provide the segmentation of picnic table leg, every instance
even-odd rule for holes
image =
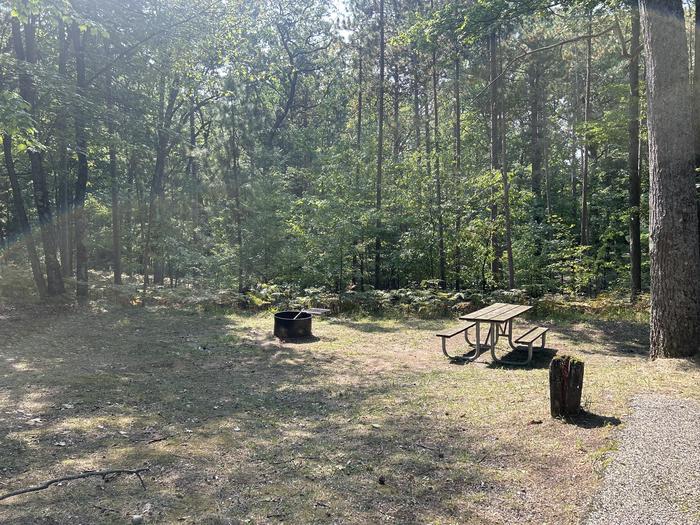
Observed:
[[[518,346],[514,343],[513,338],[513,319],[510,319],[508,323],[508,341],[509,345],[513,350],[517,350]]]
[[[491,348],[491,354],[494,362],[499,364],[524,366],[530,363],[532,359],[533,355],[533,347],[532,343],[529,344],[528,349],[528,356],[526,360],[518,362],[518,361],[503,360],[498,358],[495,353],[495,348],[497,339],[493,337],[493,342]],[[512,325],[512,319],[509,323],[509,329],[508,333],[509,343],[512,343]],[[511,344],[511,347],[516,348],[513,344]]]
[[[481,352],[481,347],[480,340],[481,336],[480,331],[480,324],[477,320],[476,325],[476,339],[474,347],[475,347],[474,352],[474,356],[466,358],[470,361],[474,361],[480,356]]]
[[[475,347],[476,345],[473,343],[471,341],[468,334],[468,329],[464,331],[464,334],[465,340],[469,346]]]
[[[496,356],[495,352],[496,346],[498,339],[498,330],[499,332],[498,324],[492,322],[491,325],[492,330],[491,331],[491,345],[490,343],[492,357],[495,362],[501,362]]]

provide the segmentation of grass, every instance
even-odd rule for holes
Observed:
[[[106,482],[96,478],[76,481],[0,502],[0,522],[10,524],[59,523],[127,523],[132,515],[143,514],[145,523],[431,523],[436,524],[575,523],[582,517],[615,442],[614,426],[625,420],[629,398],[640,392],[662,392],[684,397],[699,397],[700,370],[696,362],[677,360],[650,362],[646,359],[647,328],[633,321],[552,321],[547,347],[528,369],[494,366],[487,355],[474,364],[453,365],[441,355],[434,332],[449,322],[387,319],[331,319],[314,321],[315,341],[283,344],[271,337],[271,315],[216,314],[163,307],[131,308],[94,308],[88,311],[0,306],[0,493],[85,469],[150,467],[144,492],[136,478],[125,476]],[[588,415],[570,424],[549,418],[547,364],[555,352],[568,352],[586,362],[584,401]]]

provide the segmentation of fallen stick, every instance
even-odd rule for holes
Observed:
[[[151,469],[146,467],[137,469],[113,469],[97,471],[85,471],[81,473],[62,477],[49,480],[39,485],[32,486],[7,493],[0,496],[0,501],[5,499],[23,494],[39,491],[49,488],[53,484],[96,476],[102,477],[104,479],[111,474],[118,475],[125,474],[134,475],[138,478],[144,490],[147,490],[141,474]]]

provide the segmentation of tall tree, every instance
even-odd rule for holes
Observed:
[[[436,196],[436,206],[438,226],[438,247],[440,287],[444,289],[447,285],[446,268],[445,238],[444,231],[443,202],[441,173],[440,166],[440,155],[441,143],[439,131],[438,75],[437,68],[437,42],[434,42],[431,56],[432,92],[433,116],[434,146],[434,165]],[[434,2],[431,0],[431,10],[434,9]]]
[[[379,67],[378,100],[378,123],[377,146],[376,185],[376,194],[375,209],[376,213],[375,266],[374,284],[377,289],[381,288],[382,279],[381,270],[381,234],[382,222],[381,218],[382,208],[382,186],[384,153],[383,149],[384,139],[384,94],[385,88],[384,84],[385,80],[385,9],[384,0],[379,0]]]
[[[65,290],[60,266],[57,255],[57,246],[50,198],[42,151],[38,148],[27,148],[32,178],[35,204],[39,219],[47,278],[47,293],[52,296],[62,294]],[[13,47],[18,66],[18,78],[20,95],[28,103],[30,115],[36,120],[38,113],[38,100],[35,81],[32,74],[38,61],[38,49],[36,39],[37,15],[29,14],[25,22],[21,24],[19,18],[12,16],[11,23]]]
[[[86,303],[88,295],[88,251],[86,243],[86,221],[84,207],[86,198],[88,175],[88,150],[86,126],[86,118],[84,104],[81,100],[86,94],[87,88],[84,40],[78,22],[71,23],[70,32],[75,58],[76,82],[76,90],[79,102],[75,109],[74,121],[75,125],[76,149],[78,160],[74,207],[76,255],[76,295],[79,302]]]
[[[584,137],[582,151],[582,177],[581,210],[581,230],[580,237],[581,245],[585,246],[589,245],[589,211],[590,189],[590,132],[588,128],[590,124],[591,114],[592,60],[592,37],[589,36],[586,40],[586,67],[584,105]],[[589,12],[588,35],[592,34],[592,12]]]
[[[632,0],[630,13],[631,23],[631,37],[628,55],[629,80],[628,127],[629,134],[628,157],[629,181],[629,208],[630,212],[629,225],[630,281],[630,288],[632,300],[642,291],[641,253],[640,210],[641,201],[640,197],[641,191],[639,161],[640,133],[639,115],[640,111],[639,76],[640,34],[639,6],[637,0]]]
[[[107,108],[108,157],[110,180],[111,212],[112,228],[112,251],[113,283],[119,286],[122,282],[121,245],[121,223],[118,170],[117,161],[117,141],[115,121],[115,108],[113,90],[113,71],[110,69],[105,75],[105,97]],[[107,52],[105,56],[110,57],[111,44],[107,42],[106,47]]]
[[[503,143],[499,124],[500,114],[500,102],[501,90],[499,89],[501,74],[499,70],[498,55],[498,36],[496,30],[492,29],[488,38],[489,64],[490,119],[490,147],[491,169],[494,174],[501,171],[502,163],[502,149]],[[491,273],[495,282],[500,283],[502,279],[502,265],[501,261],[502,251],[496,225],[498,214],[498,207],[495,195],[495,189],[492,185],[491,196],[491,236],[490,241],[492,253]]]
[[[697,352],[700,335],[700,255],[697,239],[698,218],[694,192],[694,147],[688,65],[688,52],[682,0],[641,0],[640,9],[645,49],[647,80],[650,178],[650,220],[651,308],[650,350],[652,358],[688,356]]]
[[[457,189],[457,199],[455,225],[454,271],[455,275],[455,288],[458,292],[461,288],[462,259],[461,244],[462,217],[464,213],[462,199],[462,165],[461,161],[462,151],[462,110],[460,93],[461,83],[461,51],[458,43],[455,43],[454,56],[454,78],[453,83],[454,97],[454,122],[453,126],[454,142],[454,149],[453,172],[455,186]]]
[[[20,229],[27,252],[34,281],[40,297],[47,296],[47,288],[42,269],[41,264],[34,240],[21,192],[21,186],[15,169],[12,151],[12,138],[9,134],[2,133],[2,141],[4,156],[4,163],[10,182],[15,214],[19,223]]]

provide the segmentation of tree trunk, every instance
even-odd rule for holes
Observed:
[[[590,157],[589,146],[590,148],[589,139],[590,135],[588,130],[591,114],[591,93],[592,71],[592,37],[586,39],[587,52],[586,55],[586,74],[585,89],[584,112],[584,140],[582,156],[582,185],[581,208],[581,245],[586,246],[590,244],[589,233],[589,211],[588,211],[590,187],[589,172]],[[588,34],[590,35],[592,31],[592,25],[589,12]]]
[[[232,216],[235,232],[235,242],[238,252],[238,265],[237,269],[238,289],[238,293],[243,293],[245,289],[244,276],[244,270],[242,216],[241,189],[240,150],[238,142],[238,128],[236,118],[235,109],[232,106],[228,145],[226,149],[228,160],[228,164],[224,171],[224,180],[227,191],[229,203],[233,202]]]
[[[10,135],[3,134],[2,137],[5,167],[9,177],[12,194],[15,215],[20,227],[20,232],[24,241],[29,259],[33,277],[39,296],[43,298],[47,295],[47,288],[31,229],[21,192],[21,186],[15,170],[12,154],[12,139]]]
[[[135,182],[137,161],[136,152],[130,151],[127,169],[126,192],[124,206],[124,220],[123,220],[125,236],[125,258],[127,265],[127,274],[131,277],[133,274],[133,253],[135,241],[134,214],[134,202]]]
[[[71,214],[71,198],[68,155],[66,142],[68,134],[67,128],[68,112],[66,105],[62,103],[56,121],[56,135],[58,159],[57,202],[57,212],[58,218],[57,225],[59,249],[61,260],[62,276],[67,277],[71,276],[73,265],[73,246],[71,240],[71,229],[72,225]],[[63,81],[67,83],[67,65],[69,46],[64,23],[59,18],[58,25],[58,74]]]
[[[175,105],[180,88],[175,80],[171,85],[166,98],[165,77],[161,76],[159,91],[160,102],[156,140],[156,162],[151,183],[148,207],[148,215],[143,254],[144,282],[145,287],[149,284],[149,277],[151,266],[153,266],[154,280],[155,284],[162,284],[163,274],[162,255],[159,248],[156,253],[153,246],[155,236],[157,244],[161,242],[162,210],[164,203],[164,186],[165,166],[168,150],[170,129],[175,111]],[[154,262],[150,261],[153,256]]]
[[[87,302],[88,294],[88,258],[87,247],[85,243],[86,229],[86,222],[84,212],[88,175],[87,142],[85,125],[84,104],[79,103],[75,109],[75,123],[76,151],[78,160],[74,207],[76,255],[76,295],[79,303],[83,304]],[[76,77],[76,92],[81,97],[85,96],[87,86],[86,82],[85,61],[83,41],[78,23],[73,21],[70,30],[71,38],[73,45],[75,57]]]
[[[44,168],[42,153],[37,149],[28,147],[27,152],[29,157],[33,186],[34,199],[39,219],[47,277],[47,294],[53,296],[62,294],[65,290],[61,269],[58,260],[54,226],[46,175]],[[18,74],[20,95],[28,103],[31,116],[36,118],[37,110],[37,96],[33,78],[30,72],[38,60],[38,51],[36,46],[35,33],[36,19],[32,14],[24,24],[24,44],[22,40],[22,28],[17,18],[11,19],[13,45],[18,63],[26,62],[28,66],[20,66]]]
[[[503,187],[503,211],[505,222],[505,245],[507,258],[508,274],[508,279],[509,289],[513,289],[516,287],[515,278],[514,261],[512,245],[512,221],[510,205],[510,182],[508,178],[506,155],[506,145],[505,118],[503,113],[500,114],[500,128],[502,131],[502,158],[501,171]]]
[[[501,151],[502,141],[499,128],[500,100],[498,61],[498,37],[495,30],[490,33],[488,43],[489,52],[490,90],[490,118],[491,168],[492,172],[500,172],[502,156]],[[498,216],[498,208],[496,200],[495,191],[492,186],[491,197],[491,223],[492,230],[490,242],[493,256],[491,267],[492,277],[497,284],[502,281],[502,265],[501,261],[502,251],[496,225]]]
[[[436,191],[436,205],[438,225],[438,247],[440,288],[445,289],[447,284],[446,277],[446,259],[444,235],[444,227],[442,185],[440,167],[440,150],[439,119],[438,88],[436,50],[433,47],[432,56],[432,82],[433,116],[434,150],[435,183]],[[431,9],[434,3],[431,1]]]
[[[381,218],[382,204],[383,149],[384,137],[384,91],[385,69],[385,23],[384,0],[379,0],[379,12],[380,16],[379,27],[380,34],[379,69],[378,108],[378,130],[377,153],[376,188],[376,227],[375,250],[375,267],[374,284],[376,289],[381,288],[382,279],[381,272],[381,232],[382,222]]]
[[[112,89],[112,72],[111,70],[106,73],[105,80],[105,96],[108,114],[107,117],[107,130],[109,138],[108,152],[110,180],[112,232],[112,255],[113,277],[114,284],[118,285],[122,284],[121,253],[121,235],[119,189],[118,171],[117,167],[116,136],[114,120],[115,110]],[[109,58],[109,44],[107,44],[107,52],[106,54]]]
[[[698,222],[694,183],[694,146],[688,71],[688,54],[682,0],[641,0],[640,7],[646,58],[648,109],[650,190],[650,250],[651,306],[650,352],[652,358],[689,356],[697,352],[700,339],[700,261],[697,237]]]
[[[567,355],[555,357],[551,362],[549,370],[550,392],[550,399],[551,413],[552,417],[563,417],[577,415],[581,410],[580,405],[583,385],[584,371],[584,362]]]
[[[454,141],[455,145],[454,156],[454,172],[455,186],[457,189],[457,199],[455,229],[455,251],[454,255],[455,289],[460,292],[461,286],[461,273],[462,269],[461,250],[461,226],[463,212],[464,214],[462,197],[463,193],[461,171],[461,157],[462,153],[461,142],[461,104],[460,93],[461,59],[458,44],[456,44],[454,64],[454,111],[455,115],[454,126]]]
[[[400,75],[397,60],[395,57],[393,67],[393,102],[393,134],[392,155],[394,164],[398,163],[398,159],[400,151]]]
[[[364,75],[362,53],[362,48],[358,53],[358,80],[357,97],[358,109],[357,113],[356,146],[356,163],[354,187],[356,195],[361,195],[360,179],[363,162],[362,149],[363,113],[363,101]],[[354,241],[353,258],[353,283],[358,284],[361,292],[364,291],[364,268],[362,264],[362,257],[358,254],[360,246],[365,246],[357,236]]]
[[[542,110],[542,101],[543,96],[541,78],[541,62],[537,54],[536,54],[531,63],[529,73],[530,131],[530,146],[531,168],[532,172],[531,177],[531,188],[534,196],[533,217],[536,223],[540,224],[544,217],[543,208],[542,187],[544,150],[541,130]],[[541,252],[541,243],[537,248],[538,253]]]
[[[633,301],[641,291],[642,284],[641,265],[640,209],[641,202],[640,197],[641,191],[639,161],[640,135],[639,112],[640,112],[639,85],[640,23],[638,2],[634,0],[631,9],[631,33],[629,67],[629,85],[630,93],[628,107],[628,129],[629,133],[628,156],[629,182],[629,208],[630,212],[629,225],[629,233],[630,273],[631,297]]]
[[[693,121],[695,125],[694,130],[695,164],[696,172],[696,183],[698,188],[700,188],[700,0],[695,0],[694,50],[693,89]],[[698,232],[698,242],[700,246],[700,191],[696,195],[697,212],[699,225]]]

